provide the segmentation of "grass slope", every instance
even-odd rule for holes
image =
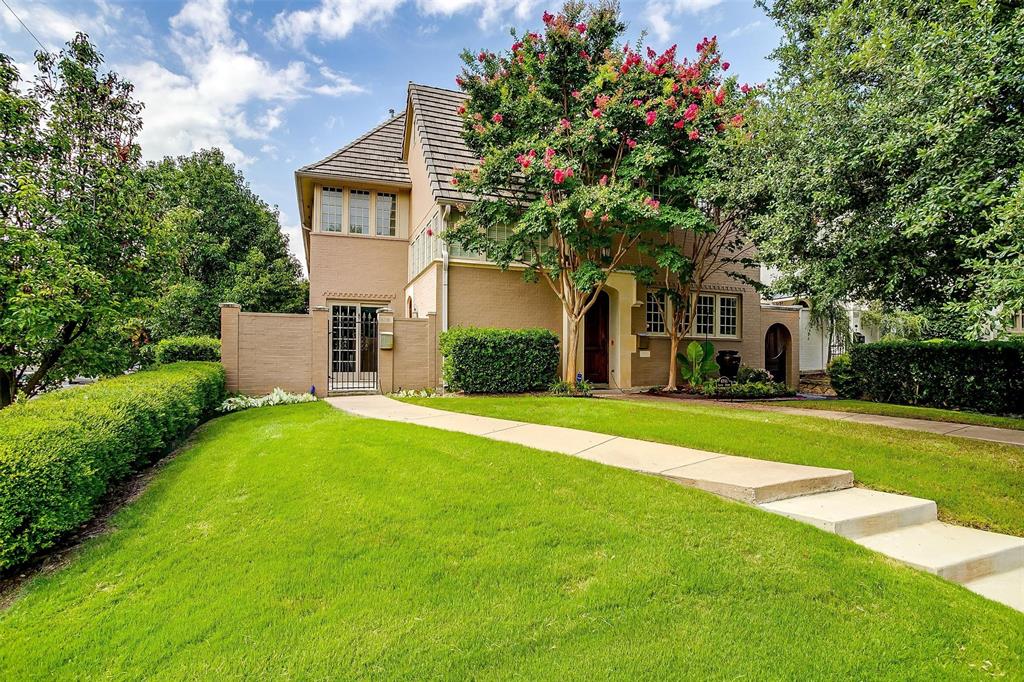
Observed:
[[[1024,430],[1024,419],[937,408],[890,404],[859,400],[847,400],[809,400],[773,401],[770,405],[792,407],[813,410],[827,410],[947,422],[971,425],[975,425]]]
[[[583,429],[762,459],[853,470],[858,483],[883,491],[907,494],[936,500],[941,518],[957,523],[1024,536],[1024,448],[861,424],[712,405],[616,400],[579,400],[543,397],[455,397],[405,400],[441,409]]]
[[[357,677],[448,678],[802,678],[968,678],[982,671],[1013,677],[1024,674],[1024,616],[931,576],[894,564],[834,535],[665,481],[550,453],[410,425],[355,419],[321,404],[260,409],[220,418],[202,428],[193,444],[167,465],[141,499],[115,516],[116,531],[89,542],[65,569],[34,580],[0,618],[0,670],[4,679],[333,679]]]

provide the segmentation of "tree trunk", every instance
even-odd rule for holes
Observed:
[[[674,391],[678,389],[678,369],[677,356],[680,340],[679,334],[672,334],[670,341],[669,374],[668,380],[665,387],[667,391]]]
[[[9,406],[13,402],[15,391],[13,373],[5,370],[0,372],[0,409]]]
[[[563,377],[566,382],[575,387],[576,383],[577,365],[577,351],[578,347],[580,318],[570,318],[567,331],[565,350],[566,355],[565,359]]]

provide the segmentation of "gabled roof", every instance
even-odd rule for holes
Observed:
[[[298,169],[298,174],[310,174],[341,179],[409,185],[411,181],[406,164],[402,157],[405,129],[406,112],[402,112],[323,159]]]
[[[458,190],[450,183],[454,170],[471,168],[477,164],[477,157],[466,144],[462,136],[463,122],[456,110],[467,100],[465,93],[436,87],[409,83],[409,104],[414,114],[413,118],[423,154],[431,190],[436,201],[472,201],[472,196]]]

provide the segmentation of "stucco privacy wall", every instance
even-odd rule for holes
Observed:
[[[263,395],[278,387],[290,392],[306,392],[315,385],[317,395],[326,395],[328,367],[328,310],[324,307],[317,307],[309,314],[275,314],[242,312],[238,304],[224,303],[221,307],[221,327],[222,361],[226,374],[227,391],[251,395]]]

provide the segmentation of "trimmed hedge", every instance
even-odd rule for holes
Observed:
[[[969,410],[992,414],[1024,414],[1024,343],[1017,341],[972,342],[958,341],[895,341],[853,345],[850,350],[851,369],[861,393],[869,399],[881,402]]]
[[[444,357],[443,378],[449,389],[469,393],[517,393],[547,389],[557,378],[559,359],[559,339],[552,331],[544,329],[511,329],[460,327],[443,332],[440,339],[440,350]]]
[[[91,518],[95,505],[112,483],[166,452],[218,406],[224,397],[224,373],[219,363],[175,363],[83,386],[57,391],[0,411],[0,570],[22,562]]]
[[[211,337],[201,336],[176,336],[159,341],[156,345],[154,353],[155,364],[167,364],[184,361],[202,361],[219,362],[221,355],[221,344],[219,340]]]

